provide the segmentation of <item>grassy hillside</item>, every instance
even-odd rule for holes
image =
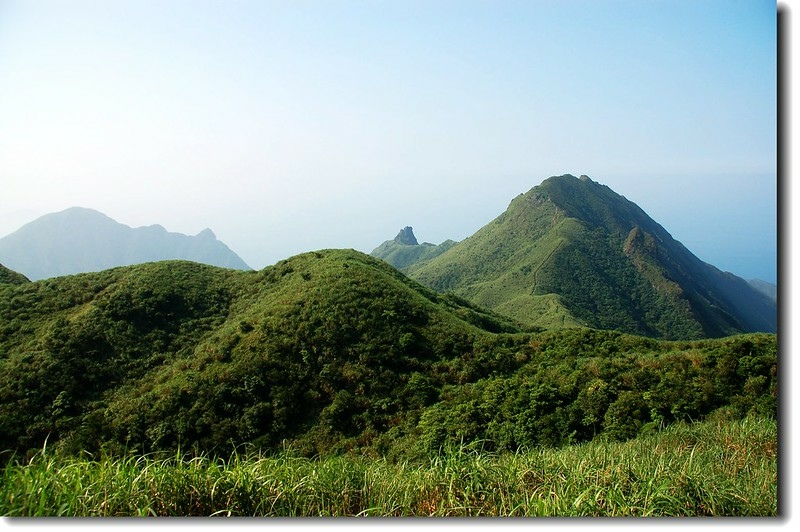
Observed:
[[[426,456],[454,443],[482,440],[488,448],[503,450],[534,446],[558,446],[600,438],[627,439],[674,421],[702,419],[713,413],[735,419],[750,415],[774,417],[777,399],[777,343],[775,335],[746,335],[696,342],[666,342],[614,332],[578,328],[534,334],[521,332],[512,322],[456,297],[428,290],[380,260],[349,250],[326,250],[295,256],[258,272],[235,271],[174,260],[19,284],[0,284],[0,449],[26,454],[47,445],[67,453],[106,451],[116,453],[187,449],[225,454],[245,442],[266,449],[291,448],[302,455],[327,455],[350,451],[397,458]]]
[[[504,213],[470,237],[430,260],[413,263],[404,269],[409,276],[438,291],[449,291],[510,317],[530,328],[589,326],[669,339],[720,337],[743,332],[775,332],[778,312],[773,302],[740,279],[701,262],[636,205],[583,175],[580,179],[567,175],[549,178],[529,192],[514,199]]]
[[[386,241],[371,252],[372,256],[383,260],[396,268],[401,269],[407,268],[413,264],[429,260],[441,254],[457,243],[452,240],[447,240],[438,245],[428,243],[416,244],[409,244],[393,241]]]
[[[386,241],[372,251],[371,256],[381,259],[398,269],[403,269],[415,263],[432,259],[452,247],[456,242],[451,240],[447,240],[438,245],[427,243],[419,244],[411,227],[404,227],[393,240]]]
[[[553,204],[543,204],[535,209],[525,208],[526,198],[518,197],[506,212],[471,236],[435,259],[415,264],[405,269],[409,276],[438,291],[451,291],[482,306],[506,313],[531,328],[546,328],[584,325],[564,305],[559,294],[535,291],[538,280],[538,266],[546,262],[566,241],[574,229],[569,221],[564,221]]]
[[[624,443],[600,441],[561,449],[536,449],[511,454],[486,452],[478,446],[457,446],[420,463],[353,456],[306,459],[288,453],[266,454],[250,449],[226,459],[205,455],[195,456],[182,454],[114,457],[61,457],[45,449],[27,464],[9,464],[0,477],[0,514],[7,516],[314,516],[465,516],[638,517],[719,516],[778,517],[777,425],[775,421],[749,419],[741,422],[721,421],[677,425]]]

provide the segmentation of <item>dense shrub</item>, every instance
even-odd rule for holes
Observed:
[[[117,453],[185,449],[226,452],[245,442],[267,449],[290,447],[306,455],[357,452],[396,457],[428,455],[453,445],[478,441],[488,449],[553,447],[600,438],[622,440],[674,422],[701,420],[723,408],[730,420],[752,415],[774,417],[777,404],[777,343],[775,335],[752,334],[705,341],[669,342],[604,330],[574,329],[537,333],[520,333],[510,322],[458,298],[432,293],[381,261],[357,252],[331,250],[300,255],[259,272],[232,271],[180,261],[147,264],[30,283],[0,284],[0,448],[23,455],[40,449],[44,442],[68,452],[104,450]]]

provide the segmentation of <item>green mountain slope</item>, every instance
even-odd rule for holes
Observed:
[[[381,261],[355,251],[322,251],[293,257],[259,272],[241,272],[186,262],[167,261],[0,287],[0,448],[23,449],[40,445],[47,436],[78,449],[104,440],[147,450],[193,442],[206,448],[250,440],[273,446],[311,430],[349,435],[386,430],[399,409],[411,400],[407,386],[423,386],[427,377],[414,378],[415,373],[429,373],[434,365],[473,351],[473,341],[491,331],[515,331],[506,320],[424,288]],[[334,438],[325,433],[310,439],[328,443]]]
[[[118,266],[173,259],[188,260],[222,267],[247,270],[251,269],[244,261],[207,229],[194,236],[171,232],[158,225],[135,228],[122,224],[95,210],[76,207],[45,215],[25,225],[15,232],[0,239],[0,262],[34,280],[78,273],[98,271]]]
[[[635,204],[588,178],[565,175],[550,178],[512,201],[506,212],[468,238],[429,261],[412,263],[403,269],[409,276],[438,291],[451,291],[471,301],[511,317],[531,327],[566,327],[582,325],[665,338],[718,337],[745,331],[775,332],[777,325],[777,306],[745,281],[700,261]]]
[[[325,250],[296,256],[257,272],[225,269],[184,261],[164,261],[16,284],[0,283],[0,457],[22,456],[46,449],[69,453],[99,452],[199,451],[226,454],[246,443],[267,451],[288,447],[305,455],[324,455],[352,450],[394,456],[434,453],[443,447],[476,440],[497,449],[586,441],[602,434],[619,440],[674,420],[700,419],[719,409],[728,418],[751,413],[774,416],[776,400],[776,336],[748,335],[711,341],[671,343],[613,332],[577,328],[531,335],[522,333],[508,320],[458,298],[425,288],[380,260],[352,250]]]
[[[411,227],[404,227],[393,240],[386,241],[373,250],[370,254],[375,257],[381,259],[395,267],[401,270],[413,264],[432,259],[453,246],[456,242],[452,240],[447,240],[438,245],[427,243],[419,244]]]
[[[7,268],[0,263],[0,284],[20,284],[25,283],[30,281],[23,275]]]

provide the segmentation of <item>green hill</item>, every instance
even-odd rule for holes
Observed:
[[[25,283],[30,281],[23,275],[7,268],[0,263],[0,284],[20,284]]]
[[[226,454],[246,444],[269,451],[288,447],[305,455],[326,455],[348,451],[389,456],[415,456],[476,439],[497,450],[585,441],[600,436],[621,440],[674,420],[702,419],[715,412],[733,419],[753,413],[775,417],[777,344],[775,335],[747,335],[711,341],[671,343],[614,332],[578,328],[537,334],[522,333],[508,320],[456,297],[427,289],[384,262],[353,250],[323,250],[293,257],[260,271],[239,271],[180,261],[157,262],[17,284],[0,283],[0,449],[26,455],[46,447],[70,454],[104,451],[114,453],[189,450]]]
[[[48,436],[79,448],[104,439],[149,450],[190,442],[206,447],[254,439],[270,446],[312,430],[335,430],[348,434],[384,430],[409,400],[408,382],[421,386],[432,365],[473,351],[473,342],[492,331],[514,331],[513,324],[470,305],[426,290],[381,261],[353,251],[322,251],[293,257],[259,272],[241,272],[186,262],[165,261],[15,285],[0,285],[0,439],[0,448],[25,448],[38,446]]]
[[[452,240],[447,240],[438,245],[427,243],[419,244],[413,233],[412,227],[404,227],[393,240],[386,241],[372,251],[371,255],[384,261],[401,270],[413,264],[431,259],[441,254],[457,243]]]
[[[741,279],[700,261],[635,204],[587,177],[555,176],[514,199],[504,213],[469,237],[432,259],[410,263],[403,269],[409,276],[438,291],[447,291],[508,316],[532,328],[589,326],[669,339],[715,337],[750,331],[777,331],[777,305]]]

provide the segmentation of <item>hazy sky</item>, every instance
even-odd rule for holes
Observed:
[[[92,207],[129,226],[160,224],[169,230],[194,235],[208,226],[252,267],[260,268],[300,252],[323,248],[353,248],[368,252],[410,224],[420,241],[462,240],[503,212],[511,200],[553,174],[586,174],[635,202],[701,259],[741,276],[776,282],[776,72],[776,3],[756,0],[398,1],[0,0],[0,237],[43,214],[75,206]]]

